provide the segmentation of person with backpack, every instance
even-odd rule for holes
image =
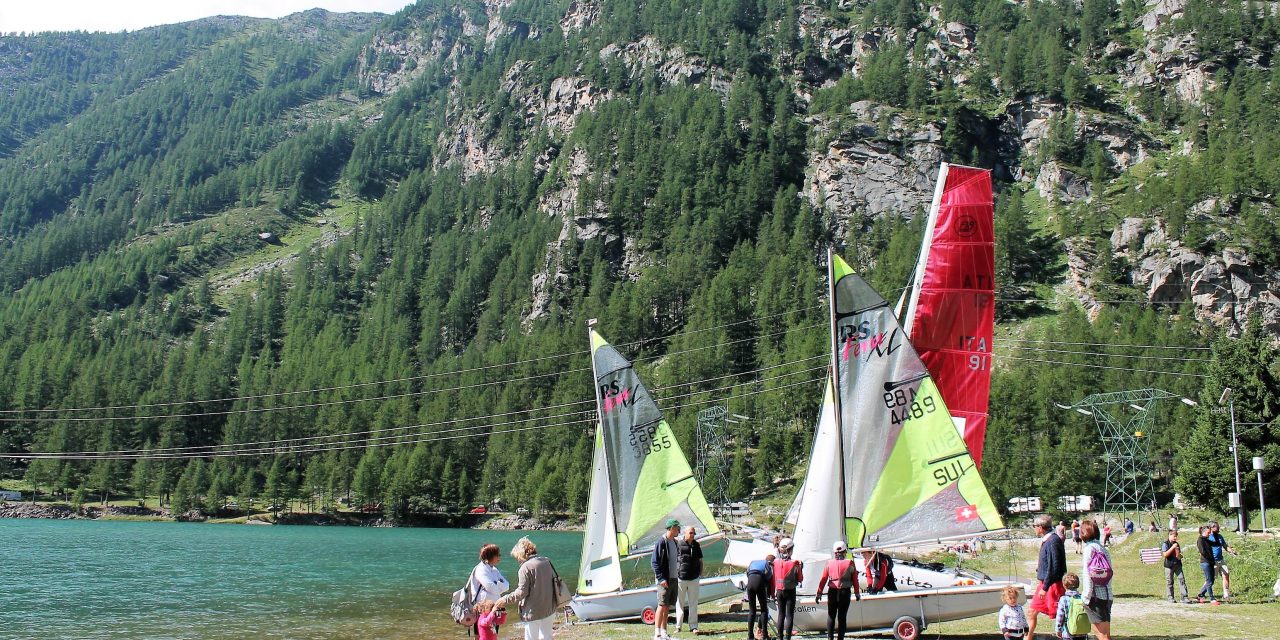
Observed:
[[[846,558],[847,548],[843,540],[833,544],[833,559],[828,561],[818,585],[814,603],[819,605],[824,589],[828,592],[828,615],[827,632],[828,640],[844,640],[847,630],[847,614],[850,604],[851,593],[855,599],[860,600],[861,596],[856,567],[852,559]]]
[[[1077,578],[1081,583],[1081,596],[1088,620],[1092,626],[1096,640],[1110,640],[1110,626],[1112,605],[1114,596],[1111,584],[1114,574],[1113,566],[1108,551],[1098,540],[1099,533],[1096,521],[1086,520],[1082,525],[1082,538],[1085,542],[1082,576]]]
[[[512,549],[511,555],[519,564],[517,588],[497,600],[494,609],[505,609],[509,603],[518,603],[521,619],[524,623],[524,640],[551,640],[556,609],[556,572],[550,560],[537,554],[536,545],[527,537],[522,537]]]
[[[746,573],[747,581],[746,595],[749,605],[748,630],[748,640],[754,640],[758,637],[767,640],[768,613],[767,600],[772,597],[773,585],[773,562],[776,557],[772,554],[768,554],[764,559],[751,562],[748,566]],[[759,619],[758,631],[756,624]],[[759,610],[759,618],[756,617]]]
[[[472,605],[488,600],[496,602],[511,586],[497,567],[501,559],[501,553],[499,547],[495,544],[490,543],[482,546],[479,553],[479,562],[473,569],[469,578],[468,587],[473,595]],[[498,631],[497,627],[503,623],[499,622],[494,624],[494,630],[495,638]],[[480,631],[478,624],[473,629],[478,636]]]
[[[794,544],[791,538],[785,538],[779,542],[778,552],[781,556],[773,561],[774,597],[778,608],[777,631],[779,640],[787,640],[794,636],[794,620],[797,588],[803,581],[803,564],[792,558]]]
[[[1182,554],[1178,540],[1178,532],[1174,530],[1169,532],[1167,541],[1163,543],[1161,549],[1165,571],[1168,600],[1175,603],[1174,578],[1176,576],[1181,586],[1182,598],[1183,603],[1190,603],[1187,587],[1183,570]]]
[[[1086,639],[1089,629],[1089,617],[1082,596],[1077,590],[1080,585],[1080,577],[1073,573],[1066,573],[1062,582],[1065,590],[1058,603],[1055,615],[1055,636],[1063,640]]]
[[[870,549],[866,549],[862,551],[868,586],[867,595],[876,595],[885,591],[897,592],[896,579],[893,572],[894,562],[891,557],[886,554]]]

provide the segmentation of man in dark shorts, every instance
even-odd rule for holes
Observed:
[[[1054,530],[1051,518],[1043,514],[1036,517],[1033,525],[1037,534],[1042,539],[1037,567],[1037,580],[1035,593],[1028,606],[1029,614],[1027,638],[1034,638],[1038,614],[1044,614],[1049,617],[1051,626],[1057,612],[1058,602],[1065,590],[1061,581],[1066,572],[1066,561],[1064,540]]]
[[[653,552],[652,563],[657,585],[657,607],[654,636],[655,640],[671,640],[666,631],[667,621],[670,608],[676,602],[678,591],[678,548],[676,539],[680,531],[680,522],[674,518],[666,522],[666,533],[657,541]]]

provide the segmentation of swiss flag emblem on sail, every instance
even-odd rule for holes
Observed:
[[[961,523],[980,518],[979,517],[978,511],[975,505],[970,504],[965,506],[956,508],[955,513],[956,522]]]

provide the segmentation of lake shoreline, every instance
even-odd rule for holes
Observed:
[[[404,520],[394,520],[378,514],[343,512],[333,514],[301,512],[273,513],[259,513],[226,517],[196,511],[173,517],[167,509],[158,510],[144,507],[112,506],[84,506],[78,511],[70,505],[58,503],[0,502],[0,518],[13,519],[171,521],[219,524],[281,525],[290,526],[334,526],[432,528],[533,531],[582,531],[584,516],[576,514],[554,514],[535,516],[505,513],[485,514],[419,514]]]

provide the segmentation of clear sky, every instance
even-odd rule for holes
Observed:
[[[0,0],[0,33],[85,30],[114,32],[188,21],[218,15],[235,15],[275,18],[318,7],[337,12],[369,12],[392,13],[410,4],[414,0]]]

